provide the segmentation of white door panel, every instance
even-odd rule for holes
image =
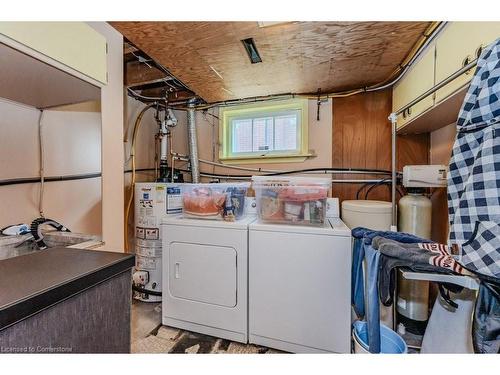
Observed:
[[[310,235],[257,231],[249,230],[249,334],[323,350],[345,353],[350,352],[350,281],[351,259],[350,238],[324,235]]]
[[[234,307],[236,303],[237,254],[234,248],[178,242],[170,243],[169,286],[169,292],[174,297],[228,307]]]

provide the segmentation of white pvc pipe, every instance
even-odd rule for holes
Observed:
[[[168,160],[168,149],[167,145],[168,141],[167,136],[167,131],[165,121],[163,121],[161,127],[160,151],[160,160],[164,161]]]
[[[167,139],[166,135],[164,135],[161,137],[160,160],[167,160]]]

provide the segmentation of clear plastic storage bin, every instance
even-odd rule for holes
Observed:
[[[232,221],[240,219],[243,215],[244,211],[245,197],[250,183],[201,183],[197,184],[182,184],[182,193],[183,217],[202,219],[221,220]]]
[[[265,222],[304,225],[322,226],[325,222],[326,210],[326,202],[331,183],[331,179],[320,178],[298,177],[288,177],[254,176],[252,179],[256,197],[258,217]]]

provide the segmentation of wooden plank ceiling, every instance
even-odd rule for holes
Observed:
[[[260,28],[257,22],[110,22],[113,26],[137,47],[166,68],[200,97],[209,102],[285,93],[315,93],[319,88],[323,93],[365,86],[383,81],[396,69],[428,26],[430,22],[295,22]],[[263,63],[251,64],[241,40],[253,37]]]

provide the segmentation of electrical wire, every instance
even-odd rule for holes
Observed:
[[[199,159],[199,163],[217,166],[226,169],[232,169],[252,172],[261,173],[265,173],[268,175],[281,175],[303,173],[309,173],[318,174],[322,173],[327,174],[383,174],[390,175],[391,171],[387,170],[371,169],[366,169],[358,168],[360,169],[346,168],[313,168],[293,170],[284,171],[259,168],[254,168],[229,165],[219,163],[203,159]],[[188,158],[184,156],[177,156],[177,160],[188,161]]]
[[[363,185],[357,190],[356,195],[356,200],[359,200],[361,191],[367,187],[370,186],[370,187],[365,193],[364,199],[366,200],[370,191],[376,187],[381,185],[385,185],[390,186],[392,183],[390,176],[389,178],[385,178],[381,180],[373,182],[368,182]],[[404,194],[400,189],[398,184],[396,188],[396,189],[400,196],[404,196]]]
[[[103,176],[99,171],[95,173],[91,173],[74,175],[58,176],[52,176],[44,178],[44,182],[48,182],[69,181],[76,180],[97,178]],[[4,186],[24,184],[37,183],[41,181],[40,177],[29,177],[27,178],[20,178],[0,180],[0,186]]]
[[[364,184],[359,188],[358,189],[356,193],[356,200],[359,200],[359,196],[361,191],[368,186],[372,184],[373,183],[369,182]]]
[[[206,177],[218,179],[237,180],[247,180],[251,179],[254,175],[245,175],[225,174],[221,174],[205,172],[201,172],[201,176]],[[361,183],[366,185],[370,185],[381,181],[380,179],[362,180],[363,179],[355,180],[346,180],[332,179],[332,183],[342,183],[357,184]],[[155,168],[143,168],[141,169],[136,169],[135,172],[153,172]],[[179,171],[185,173],[191,173],[190,169],[185,169],[175,168]],[[361,174],[366,174],[366,171],[362,170],[359,171],[353,170],[350,171],[354,174],[358,173]],[[279,173],[268,175],[270,174],[264,176],[278,176],[281,174]],[[123,171],[125,173],[132,173],[131,169]],[[291,171],[286,171],[281,173],[282,174],[290,174]],[[293,173],[302,173],[302,170],[297,170]]]
[[[209,115],[216,119],[217,120],[221,119],[216,115],[212,114],[213,113],[208,112],[208,108],[207,110],[203,110],[203,112],[205,115]]]
[[[39,169],[40,179],[39,200],[38,205],[40,217],[44,218],[44,211],[43,207],[44,195],[44,184],[45,180],[44,167],[44,152],[43,129],[43,121],[42,123],[44,111],[41,108],[38,123],[39,147]]]
[[[204,110],[218,106],[228,106],[254,102],[274,100],[280,100],[292,98],[297,98],[318,99],[322,100],[326,99],[347,97],[361,93],[377,91],[391,87],[401,79],[426,47],[430,44],[437,34],[440,32],[447,22],[433,22],[425,31],[406,57],[400,65],[383,81],[374,85],[343,91],[327,93],[319,95],[315,93],[285,93],[239,99],[215,102],[199,105],[194,108],[197,110]],[[142,99],[152,100],[156,100],[157,98],[143,96]],[[175,107],[186,111],[187,107]]]
[[[194,108],[197,110],[204,110],[219,106],[228,106],[246,103],[275,100],[280,100],[292,98],[297,98],[318,99],[322,100],[334,98],[341,98],[363,93],[377,91],[391,87],[401,79],[426,47],[430,44],[437,34],[440,32],[447,22],[432,22],[413,47],[401,64],[383,81],[374,85],[336,92],[327,93],[319,95],[314,93],[285,93],[231,100],[208,103],[199,105]],[[128,88],[128,92],[133,96],[145,100],[164,100],[164,98],[143,96]],[[187,101],[180,101],[178,106],[173,104],[172,107],[179,110],[187,110],[187,107],[180,107]],[[180,83],[180,85],[190,91],[182,82],[178,82],[174,77],[174,82]],[[164,71],[166,71],[172,76],[166,69],[162,67]]]
[[[391,180],[391,177],[383,179],[369,187],[365,193],[364,199],[367,200],[369,194],[371,190],[377,187],[382,185],[386,185],[388,186],[390,185],[386,183],[390,180]]]
[[[162,292],[149,290],[146,289],[138,286],[138,285],[133,284],[132,287],[133,290],[139,293],[142,293],[154,296],[162,296]]]
[[[170,71],[161,64],[156,61],[139,49],[135,44],[128,40],[125,41],[131,46],[142,52],[143,56],[142,57],[144,60],[146,56],[147,57],[147,61],[152,63],[156,68],[164,73],[177,85],[189,91],[191,90],[184,84],[184,83],[173,76]],[[134,53],[132,52],[133,55],[137,58],[140,63],[141,61],[140,56],[138,56]],[[149,64],[145,64],[148,65],[149,67]]]

